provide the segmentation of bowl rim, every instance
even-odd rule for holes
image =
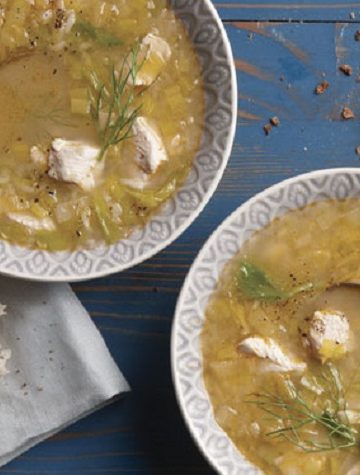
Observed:
[[[132,268],[149,259],[165,249],[180,237],[194,222],[199,216],[207,205],[216,191],[226,168],[231,155],[235,137],[237,125],[238,93],[237,77],[235,64],[233,50],[224,25],[217,10],[211,0],[202,0],[206,7],[209,11],[219,30],[220,37],[227,55],[230,73],[231,93],[231,122],[228,128],[228,135],[226,141],[226,145],[222,154],[222,162],[215,176],[206,192],[204,193],[201,201],[195,210],[172,232],[168,238],[144,252],[140,255],[126,263],[119,263],[103,270],[98,270],[82,275],[48,275],[44,276],[22,271],[3,269],[0,262],[0,274],[5,276],[23,280],[38,282],[66,282],[71,283],[88,281],[97,278],[109,276]],[[87,249],[79,249],[70,252],[66,251],[70,257],[80,251],[86,253]],[[13,245],[22,251],[27,252],[25,247]],[[46,255],[57,254],[49,251],[41,251]],[[36,249],[28,249],[29,252],[41,252]],[[177,193],[181,192],[182,186],[177,191]],[[4,241],[0,238],[0,243]]]
[[[177,300],[171,330],[170,357],[172,380],[179,409],[189,433],[195,444],[209,464],[216,470],[219,475],[225,475],[218,462],[215,456],[209,454],[204,445],[200,437],[196,435],[194,422],[185,407],[184,395],[181,386],[179,373],[176,368],[177,362],[176,358],[177,352],[175,343],[179,321],[179,316],[195,270],[202,261],[212,243],[216,241],[217,237],[224,231],[237,215],[260,200],[282,189],[285,189],[301,180],[309,181],[324,176],[334,176],[344,174],[352,174],[360,176],[360,168],[350,167],[340,167],[338,168],[322,169],[299,174],[283,180],[272,185],[255,194],[239,206],[224,219],[209,236],[196,256],[187,273]],[[223,435],[231,444],[234,449],[241,455],[241,453],[235,446],[230,438],[217,423],[212,412],[212,422],[219,428]],[[203,368],[202,361],[202,355],[200,350],[199,355],[201,363],[201,373]],[[256,473],[263,473],[258,467]],[[209,398],[208,392],[205,387],[205,394]],[[237,470],[236,475],[242,475]]]

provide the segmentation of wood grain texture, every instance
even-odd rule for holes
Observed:
[[[185,428],[175,401],[170,372],[170,331],[176,299],[188,269],[204,241],[229,213],[255,193],[280,180],[302,172],[326,167],[359,166],[359,157],[355,153],[356,146],[360,145],[359,123],[360,115],[360,83],[356,82],[360,43],[353,40],[357,25],[345,23],[312,23],[302,24],[242,22],[234,21],[226,25],[235,53],[239,83],[239,120],[235,144],[229,166],[217,193],[195,224],[174,244],[151,260],[125,273],[97,281],[75,285],[74,289],[96,322],[116,360],[134,390],[124,399],[88,418],[39,446],[1,470],[1,474],[58,475],[122,474],[159,475],[213,474],[198,452]],[[281,124],[266,137],[262,128],[274,114],[280,118]],[[330,82],[330,89],[321,96],[314,95],[314,87],[325,78]],[[349,105],[357,115],[354,121],[341,120],[341,107]],[[354,66],[354,76],[346,77],[337,69],[344,61]]]
[[[225,20],[257,20],[261,21],[270,20],[295,21],[359,21],[360,17],[360,6],[358,1],[344,0],[279,0],[275,1],[271,0],[242,0],[244,1],[215,0],[215,4],[221,16]]]

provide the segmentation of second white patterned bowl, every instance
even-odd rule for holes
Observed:
[[[196,219],[215,191],[225,169],[230,153],[235,133],[237,114],[237,89],[235,67],[230,44],[220,18],[210,0],[170,0],[169,2],[179,18],[184,22],[202,64],[205,89],[205,128],[202,143],[187,181],[179,191],[144,228],[135,232],[127,239],[110,246],[94,250],[56,253],[24,249],[0,240],[0,274],[32,280],[45,281],[81,281],[122,271],[144,261],[169,245]]]
[[[287,180],[268,189],[249,200],[228,217],[209,239],[191,267],[178,300],[172,332],[172,343],[171,352],[173,377],[179,404],[189,429],[203,453],[221,475],[253,475],[263,473],[251,464],[235,447],[225,433],[217,424],[214,418],[211,404],[203,382],[202,363],[200,344],[200,337],[204,321],[204,312],[210,297],[215,289],[224,266],[240,249],[253,233],[266,226],[274,219],[293,209],[301,208],[313,202],[328,199],[343,199],[351,197],[360,197],[360,169],[343,168],[313,172]]]

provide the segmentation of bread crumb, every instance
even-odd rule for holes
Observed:
[[[342,117],[346,120],[353,119],[355,118],[355,114],[354,113],[350,108],[346,107],[344,107],[342,111]]]
[[[280,119],[276,116],[275,116],[271,118],[270,121],[271,125],[275,126],[276,127],[280,125]]]
[[[330,83],[327,81],[323,81],[323,82],[316,86],[315,91],[316,94],[319,95],[323,94],[330,86]]]
[[[353,70],[351,66],[347,64],[343,64],[339,66],[339,70],[345,74],[343,75],[350,76],[351,76],[353,72]]]
[[[271,130],[272,130],[272,125],[269,123],[270,124],[266,124],[263,128],[264,131],[267,136],[269,135]]]

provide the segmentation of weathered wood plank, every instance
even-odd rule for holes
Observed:
[[[308,0],[280,0],[276,1],[270,0],[243,1],[227,0],[213,0],[223,20],[248,20],[252,21],[257,20],[261,21],[270,20],[281,20],[286,21],[290,20],[301,21],[359,21],[360,17],[360,6],[358,1],[344,0],[345,1],[333,0],[316,0],[312,1]]]
[[[149,261],[127,272],[94,282],[76,284],[74,288],[102,332],[116,360],[134,390],[123,400],[90,417],[38,447],[0,471],[4,474],[53,475],[104,474],[177,475],[213,473],[199,454],[185,428],[175,401],[170,374],[169,351],[169,336],[177,296],[188,269],[202,244],[221,221],[239,205],[255,193],[284,178],[316,168],[359,165],[359,157],[355,153],[355,147],[360,144],[359,126],[360,110],[360,83],[356,82],[360,44],[354,41],[355,24],[279,24],[234,22],[226,27],[234,48],[239,82],[239,122],[232,158],[218,192],[197,221],[177,242]],[[265,137],[262,127],[275,114],[281,119],[281,125]],[[314,88],[323,78],[324,73],[330,84],[329,90],[322,96],[313,95]],[[341,121],[340,112],[343,105],[352,106],[357,118],[352,121]],[[354,76],[346,77],[337,70],[344,61],[354,66]]]

